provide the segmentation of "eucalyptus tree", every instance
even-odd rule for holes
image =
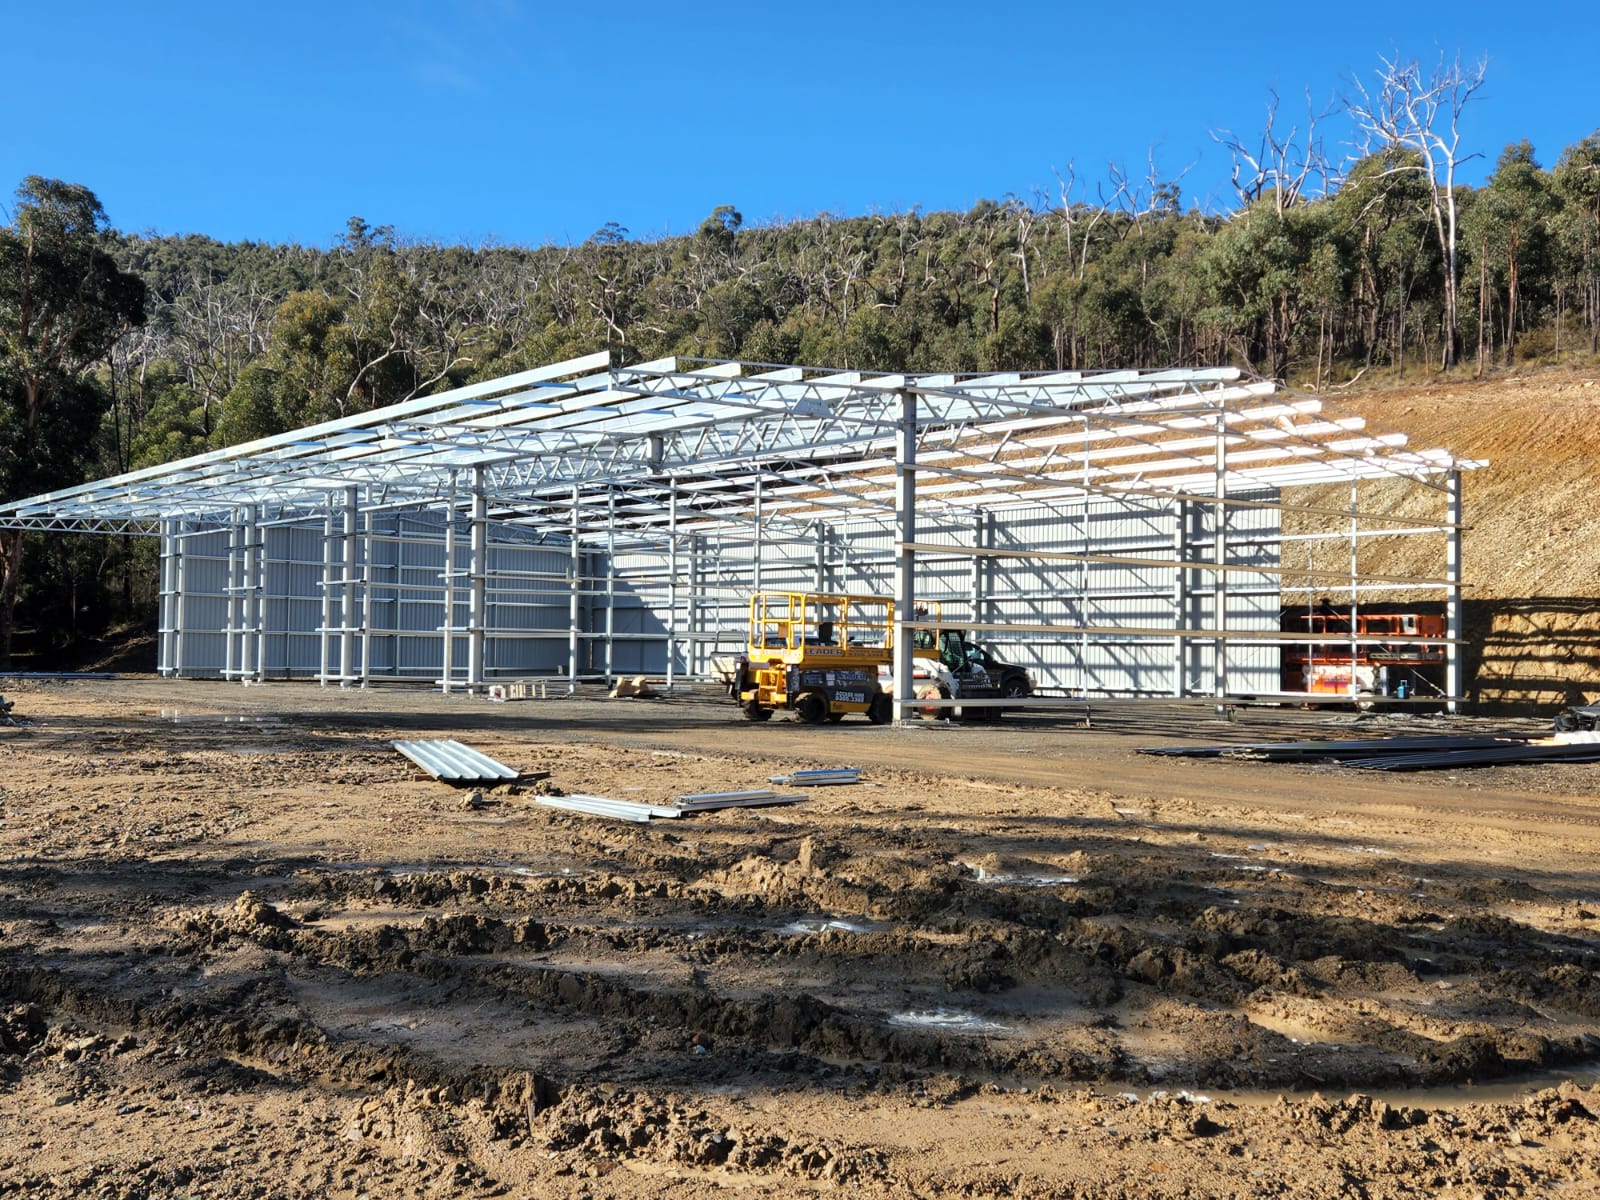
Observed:
[[[1600,129],[1564,150],[1552,174],[1552,183],[1560,207],[1553,223],[1564,271],[1575,286],[1581,300],[1592,353],[1600,352]]]
[[[1307,298],[1302,290],[1316,231],[1305,206],[1280,208],[1275,196],[1265,195],[1232,218],[1213,235],[1203,262],[1213,300],[1212,320],[1227,331],[1234,352],[1252,369],[1280,379],[1287,373]]]
[[[1531,144],[1525,140],[1505,148],[1486,187],[1475,192],[1465,223],[1469,239],[1479,259],[1479,371],[1494,348],[1491,297],[1503,290],[1501,343],[1507,365],[1514,361],[1525,275],[1530,264],[1538,262],[1548,243],[1548,222],[1557,205],[1549,176],[1538,167]]]
[[[90,459],[105,398],[87,374],[127,329],[144,322],[146,289],[140,277],[121,271],[104,246],[106,218],[100,202],[88,187],[29,175],[17,190],[11,224],[0,228],[0,498],[13,499],[77,482]],[[9,663],[25,545],[21,530],[0,530],[0,665]]]
[[[1408,160],[1415,164],[1415,153],[1388,147],[1355,163],[1347,172],[1340,188],[1328,201],[1338,234],[1345,240],[1351,277],[1346,309],[1350,328],[1344,339],[1346,352],[1365,368],[1378,363],[1386,349],[1389,362],[1403,371],[1407,346],[1408,324],[1415,298],[1438,292],[1443,270],[1431,224],[1432,195],[1423,174],[1406,168]]]
[[[1230,180],[1242,209],[1249,208],[1265,197],[1270,197],[1280,215],[1299,201],[1328,194],[1335,176],[1316,126],[1334,113],[1334,106],[1317,107],[1307,89],[1305,127],[1295,124],[1284,130],[1279,123],[1280,98],[1275,90],[1270,90],[1264,125],[1260,134],[1251,140],[1228,129],[1212,130],[1211,138],[1227,150],[1232,160]]]
[[[1459,360],[1459,218],[1456,173],[1463,164],[1476,156],[1461,149],[1461,123],[1466,107],[1485,82],[1487,60],[1465,67],[1459,57],[1447,63],[1442,55],[1431,73],[1425,75],[1417,60],[1382,59],[1376,87],[1371,93],[1358,79],[1354,81],[1355,95],[1347,101],[1347,111],[1358,128],[1365,154],[1391,149],[1403,152],[1388,169],[1393,175],[1420,174],[1428,183],[1430,212],[1444,267],[1442,365],[1451,368]]]

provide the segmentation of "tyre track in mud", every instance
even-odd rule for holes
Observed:
[[[855,895],[830,880],[813,889],[793,868],[766,863],[768,896],[724,896],[698,879],[553,878],[526,883],[516,877],[466,872],[402,876],[306,871],[271,889],[282,906],[310,902],[305,923],[246,891],[227,909],[181,909],[154,917],[152,954],[175,964],[157,977],[180,976],[241,944],[268,951],[274,974],[385,974],[455,984],[457,1005],[478,994],[539,1009],[600,1018],[612,1026],[612,1059],[645,1041],[633,1022],[675,1030],[680,1045],[698,1036],[735,1040],[749,1062],[773,1051],[888,1068],[949,1068],[993,1076],[1145,1082],[1152,1072],[1102,1031],[1099,1055],[1021,1039],[947,1037],[891,1027],[892,1013],[872,1005],[842,1008],[807,992],[768,988],[774,962],[826,978],[841,959],[869,961],[878,975],[920,985],[920,1003],[941,996],[976,1013],[1029,988],[1065,994],[1088,1010],[1149,1006],[1152,993],[1210,1011],[1267,1005],[1272,991],[1311,997],[1374,966],[1387,984],[1414,987],[1492,961],[1495,974],[1473,984],[1476,1014],[1449,1038],[1427,1037],[1369,1014],[1359,1041],[1395,1059],[1381,1064],[1347,1052],[1344,1069],[1291,1052],[1286,1039],[1241,1017],[1215,1022],[1223,1050],[1164,1070],[1165,1079],[1197,1086],[1291,1086],[1312,1081],[1359,1086],[1450,1083],[1559,1065],[1596,1053],[1584,1030],[1560,1037],[1481,1029],[1497,1005],[1522,1024],[1531,1003],[1577,1018],[1600,1019],[1594,976],[1600,957],[1584,940],[1541,935],[1505,918],[1449,918],[1421,909],[1386,933],[1371,921],[1296,913],[1287,894],[1239,908],[1205,904],[1214,883],[1195,879],[1190,899],[1173,880],[1155,897],[1115,882],[1128,868],[1108,860],[1060,893],[984,886],[935,854],[918,861],[923,887],[859,886]],[[690,987],[656,980],[642,987],[629,970],[588,971],[565,964],[652,956],[680,969]],[[405,918],[337,932],[319,929],[341,902],[357,917],[372,903],[412,905]],[[804,920],[825,906],[836,929],[807,933]],[[841,928],[849,918],[888,926],[878,933]],[[807,849],[812,866],[843,849]],[[878,1004],[896,997],[882,985],[868,999]],[[1205,1026],[1204,1011],[1172,1020]],[[643,1075],[663,1073],[666,1063],[639,1065]],[[52,891],[70,887],[70,873],[58,873]],[[727,877],[727,861],[706,872]]]

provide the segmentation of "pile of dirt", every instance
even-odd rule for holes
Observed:
[[[21,672],[117,672],[153,674],[158,668],[159,642],[155,618],[153,614],[148,621],[114,627],[97,637],[81,637],[64,644],[51,644],[31,629],[18,629],[10,669]]]

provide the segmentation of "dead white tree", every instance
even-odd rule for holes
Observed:
[[[1134,233],[1142,233],[1146,220],[1173,215],[1178,211],[1181,198],[1181,184],[1195,164],[1189,164],[1175,178],[1167,179],[1158,166],[1152,148],[1147,153],[1146,171],[1142,179],[1135,178],[1127,167],[1115,160],[1106,164],[1110,190],[1109,195],[1104,184],[1097,187],[1101,210],[1119,212],[1125,219],[1119,226],[1117,236],[1119,241]]]
[[[1074,277],[1081,280],[1084,276],[1094,229],[1106,215],[1107,210],[1104,204],[1094,207],[1075,199],[1073,194],[1076,189],[1075,163],[1069,160],[1067,176],[1063,177],[1060,172],[1056,172],[1061,203],[1059,218],[1066,240],[1068,261],[1076,259]]]
[[[1278,127],[1280,99],[1275,89],[1270,91],[1265,125],[1253,149],[1242,137],[1225,128],[1211,131],[1211,138],[1230,152],[1233,161],[1231,181],[1242,207],[1248,207],[1265,195],[1271,194],[1279,217],[1304,196],[1328,194],[1335,180],[1316,127],[1336,109],[1331,105],[1318,111],[1308,88],[1306,94],[1307,120],[1303,136],[1297,124],[1282,133]]]
[[[1032,286],[1029,268],[1029,243],[1040,212],[1014,195],[1008,195],[1002,205],[1002,210],[1016,225],[1016,249],[1011,254],[1020,264],[1025,306],[1032,302]]]
[[[1445,269],[1444,321],[1442,365],[1449,369],[1459,360],[1459,285],[1458,218],[1454,179],[1460,166],[1478,155],[1460,153],[1460,123],[1465,107],[1486,80],[1487,59],[1466,67],[1458,56],[1449,62],[1441,55],[1431,74],[1425,76],[1416,60],[1380,59],[1376,91],[1369,93],[1359,79],[1354,80],[1354,93],[1345,103],[1359,135],[1358,147],[1363,157],[1391,148],[1402,152],[1385,175],[1418,172],[1429,182],[1432,221]]]

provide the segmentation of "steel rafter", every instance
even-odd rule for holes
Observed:
[[[1293,396],[1233,369],[908,375],[673,358],[621,367],[600,353],[0,506],[0,526],[50,531],[154,533],[163,517],[222,528],[244,507],[275,523],[320,516],[355,487],[365,509],[449,504],[475,470],[496,518],[562,531],[571,489],[621,488],[618,529],[643,533],[670,521],[667,493],[678,494],[684,531],[749,525],[757,480],[767,487],[763,523],[801,527],[829,516],[891,514],[900,396],[914,394],[919,503],[933,509],[980,510],[1000,502],[1098,496],[1217,500],[1208,486],[1216,466],[1215,425],[1225,429],[1231,489],[1391,477],[1439,488],[1452,471],[1473,467],[1442,451],[1408,451],[1400,438],[1365,435],[1360,421],[1323,414],[1319,400]]]

